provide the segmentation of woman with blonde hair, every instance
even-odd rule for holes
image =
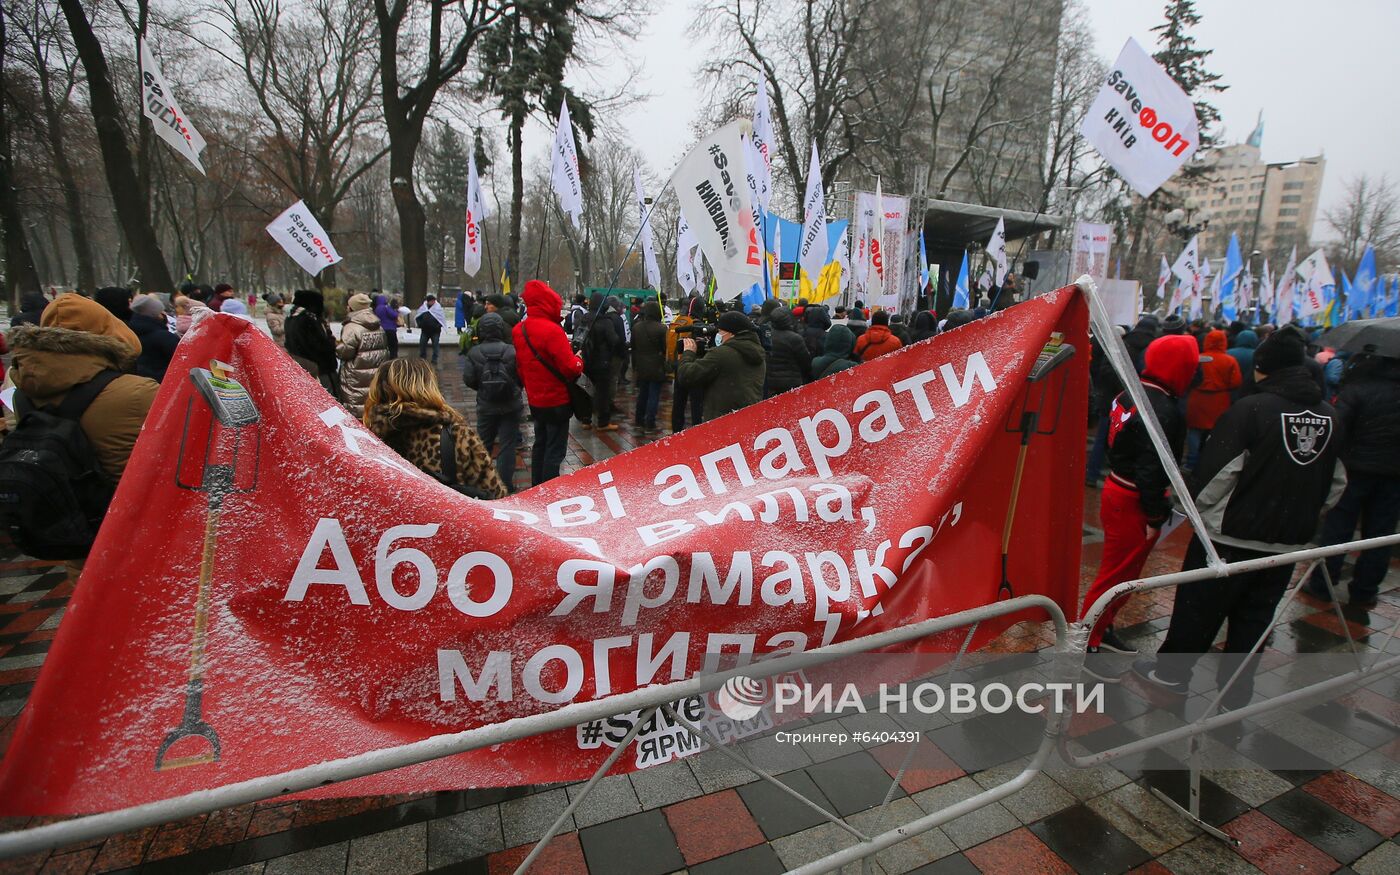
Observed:
[[[481,439],[460,414],[448,404],[441,393],[434,370],[428,362],[417,358],[397,358],[380,365],[371,381],[365,403],[364,424],[391,448],[427,474],[467,495],[479,498],[500,498],[508,494]]]

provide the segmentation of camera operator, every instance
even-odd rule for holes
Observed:
[[[710,421],[762,400],[766,367],[764,351],[752,323],[746,315],[737,311],[729,311],[719,315],[713,348],[703,357],[698,356],[698,346],[694,337],[686,337],[682,342],[683,352],[677,375],[677,385],[692,390],[703,388],[705,395],[702,421]]]

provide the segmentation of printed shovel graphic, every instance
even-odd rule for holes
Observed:
[[[200,481],[191,484],[183,482],[180,475],[186,461],[191,417],[195,402],[193,398],[188,402],[175,481],[180,488],[206,493],[208,502],[198,583],[190,663],[183,714],[179,725],[165,736],[156,754],[155,767],[159,771],[218,761],[222,751],[217,731],[203,718],[205,651],[207,638],[210,592],[216,554],[218,525],[226,496],[256,489],[256,473],[260,452],[260,432],[253,430],[253,483],[244,489],[235,486],[243,431],[259,420],[258,412],[243,387],[227,376],[228,366],[211,361],[212,370],[192,369],[191,378],[200,394],[210,406],[217,424],[211,423],[204,440]],[[226,464],[211,463],[210,456],[215,440],[215,434],[221,427],[226,434],[231,433],[232,461]],[[177,743],[190,738],[202,738],[207,744],[207,751],[176,757],[167,756]]]
[[[1040,421],[1050,389],[1043,381],[1054,371],[1074,356],[1076,351],[1073,345],[1063,342],[1063,336],[1056,331],[1038,355],[1029,373],[1026,391],[1022,399],[1018,425],[1007,425],[1006,431],[1020,431],[1021,439],[1003,531],[1001,547],[1001,580],[998,590],[997,601],[1013,598],[1014,593],[1008,574],[1008,561],[1009,547],[1028,449],[1032,436],[1054,434],[1063,405],[1066,380],[1061,379],[1054,403],[1054,413],[1048,429],[1040,430]],[[1031,396],[1038,385],[1039,391],[1035,407],[1031,410]],[[1017,420],[1013,409],[1012,420]]]

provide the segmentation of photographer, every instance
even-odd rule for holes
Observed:
[[[762,400],[766,368],[764,352],[751,321],[742,312],[730,311],[719,316],[713,348],[702,358],[697,355],[698,347],[694,337],[686,337],[682,342],[683,352],[677,375],[677,385],[691,389],[704,388],[703,421],[710,421]]]

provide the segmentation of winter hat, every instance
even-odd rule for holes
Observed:
[[[263,300],[270,306],[276,306],[282,304],[284,299],[279,293],[271,292],[263,296]]]
[[[224,302],[220,308],[219,312],[225,314],[237,316],[248,316],[248,310],[245,303],[237,299],[229,299]]]
[[[782,305],[778,299],[774,298],[767,298],[760,307],[760,315],[766,317],[771,315],[772,311]]]
[[[732,334],[736,334],[746,331],[754,331],[754,326],[750,319],[740,311],[728,311],[719,316],[716,324],[718,328]]]
[[[889,314],[885,311],[879,310],[872,314],[871,323],[876,326],[885,325],[889,325]]]
[[[361,293],[356,293],[350,297],[347,304],[348,312],[353,313],[371,308],[372,303],[368,295]]]
[[[164,308],[162,301],[154,295],[145,294],[137,296],[132,302],[129,308],[136,313],[154,319],[159,319],[163,316]]]
[[[1298,366],[1304,364],[1306,341],[1297,330],[1289,326],[1273,333],[1255,349],[1253,367],[1262,374],[1271,374],[1288,367]]]
[[[233,292],[234,290],[233,285],[226,283],[220,283],[214,287],[214,295],[221,295],[225,292]]]
[[[106,287],[96,290],[95,301],[123,322],[129,321],[132,314],[130,306],[131,300],[131,292],[127,289],[119,287]]]
[[[98,303],[75,293],[65,293],[49,303],[42,314],[40,325],[44,328],[59,328],[114,338],[129,347],[133,354],[139,354],[141,347],[140,341],[127,325]]]
[[[1184,332],[1186,327],[1185,321],[1179,316],[1171,316],[1166,319],[1162,326],[1163,334],[1180,334]]]
[[[324,299],[321,292],[313,290],[301,289],[295,291],[292,302],[294,308],[302,308],[311,312],[318,316],[322,315],[324,311]]]

